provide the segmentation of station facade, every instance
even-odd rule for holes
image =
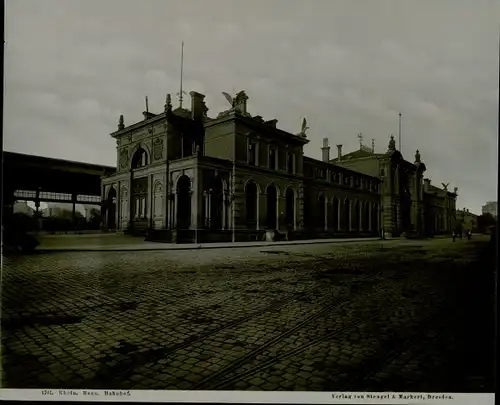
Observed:
[[[287,234],[289,239],[365,236],[385,235],[394,237],[406,234],[443,233],[450,232],[454,219],[457,193],[434,187],[423,176],[426,169],[417,150],[414,162],[406,161],[397,149],[392,136],[386,152],[380,153],[363,146],[359,150],[343,156],[339,144],[337,157],[331,160],[328,139],[323,140],[322,161],[304,156],[303,147],[308,143],[305,119],[300,133],[294,134],[278,129],[276,120],[265,120],[260,116],[252,116],[247,110],[248,96],[242,90],[231,100],[231,108],[218,114],[216,118],[209,118],[204,95],[191,91],[191,109],[173,108],[168,94],[162,114],[143,112],[144,120],[125,127],[124,117],[120,116],[118,130],[110,134],[117,142],[117,173],[102,178],[103,222],[105,229],[148,234],[167,241],[192,242],[260,240],[273,231]]]

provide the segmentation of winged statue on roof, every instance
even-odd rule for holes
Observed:
[[[222,93],[231,106],[234,106],[234,100],[232,96],[225,92],[222,92]]]
[[[307,122],[306,118],[303,118],[302,125],[301,134],[304,134],[305,135],[307,130],[310,129],[310,128],[311,127],[307,126]]]

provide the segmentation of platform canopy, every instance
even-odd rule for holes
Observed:
[[[3,152],[3,180],[2,178],[4,205],[14,198],[14,192],[19,196],[19,191],[28,196],[37,191],[45,196],[44,201],[61,201],[57,194],[83,196],[101,196],[101,176],[107,176],[117,171],[115,167],[92,164],[11,152]],[[50,198],[51,194],[54,198]],[[27,198],[32,200],[35,198]]]

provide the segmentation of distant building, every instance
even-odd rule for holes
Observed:
[[[14,204],[13,208],[13,212],[16,213],[21,213],[30,216],[32,216],[35,210],[28,205],[27,201],[16,201]]]
[[[487,202],[482,208],[482,214],[490,214],[495,218],[497,218],[498,212],[497,202],[496,202],[490,201],[492,202]]]
[[[97,216],[100,216],[100,210],[98,207],[92,206],[88,207],[86,206],[84,207],[85,213],[85,219],[88,221],[92,219],[93,215],[93,214],[97,214]]]
[[[452,192],[444,184],[442,189],[431,185],[430,180],[422,178],[426,168],[417,151],[413,162],[403,159],[392,135],[385,153],[379,153],[360,144],[360,150],[342,156],[340,144],[338,157],[332,160],[327,138],[323,140],[322,161],[304,156],[302,147],[309,142],[306,135],[307,124],[304,118],[301,131],[295,134],[278,129],[276,120],[265,120],[260,116],[252,116],[247,110],[247,95],[242,91],[231,100],[231,108],[218,114],[216,118],[209,118],[203,95],[191,91],[191,111],[180,107],[173,111],[169,94],[162,114],[144,113],[144,120],[126,127],[121,115],[117,131],[110,134],[117,142],[117,173],[102,179],[103,205],[105,228],[137,231],[154,230],[161,231],[167,239],[179,241],[211,241],[260,239],[269,230],[288,231],[292,238],[320,238],[338,236],[376,236],[384,229],[387,236],[399,236],[405,233],[450,233],[456,217],[457,188]]]
[[[461,210],[457,210],[456,214],[456,218],[457,228],[460,228],[465,231],[465,230],[469,229],[473,232],[478,232],[478,215],[472,213],[466,208]]]
[[[44,218],[45,217],[57,217],[62,216],[65,214],[72,213],[73,207],[74,206],[70,203],[63,203],[47,202],[47,208],[46,208],[42,210]],[[76,212],[80,212],[79,208],[78,210],[78,204],[77,206],[76,204],[75,209]]]

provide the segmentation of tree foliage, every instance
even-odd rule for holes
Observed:
[[[496,226],[497,222],[495,218],[490,213],[486,213],[481,215],[477,217],[478,227],[480,231],[481,232],[487,232],[490,227],[492,227]]]

